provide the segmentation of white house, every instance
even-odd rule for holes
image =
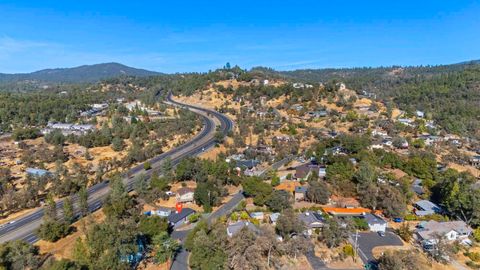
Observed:
[[[182,187],[177,191],[176,198],[177,202],[183,202],[181,203],[189,202],[193,202],[194,200],[194,189],[186,187]]]
[[[416,116],[420,118],[424,118],[425,117],[425,113],[422,111],[417,110],[416,112]]]
[[[369,227],[369,230],[373,232],[385,232],[387,227],[388,223],[380,217],[376,215],[368,213],[366,213],[363,217],[367,223]]]

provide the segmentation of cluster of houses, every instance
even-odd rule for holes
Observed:
[[[96,116],[101,114],[107,109],[109,105],[106,103],[101,103],[97,104],[92,104],[90,109],[86,111],[81,112],[80,115],[80,116],[85,117],[89,117]]]
[[[324,207],[323,211],[312,211],[310,210],[303,212],[297,214],[298,219],[302,222],[305,228],[303,234],[306,236],[311,236],[315,230],[320,230],[325,226],[326,220],[325,214],[326,215],[334,216],[342,218],[355,217],[364,219],[367,224],[370,231],[375,232],[385,232],[388,224],[382,217],[368,209],[364,208],[344,208]],[[250,221],[241,220],[231,223],[227,227],[227,233],[230,237],[234,235],[245,227],[253,232],[258,232],[258,227]],[[277,221],[281,215],[280,213],[272,213],[267,215],[262,212],[249,213],[250,219],[267,222],[276,225]]]
[[[95,125],[89,124],[79,124],[61,123],[57,123],[49,122],[45,128],[41,131],[44,135],[48,134],[55,130],[59,130],[65,136],[73,134],[74,135],[83,135],[96,129]]]
[[[161,112],[151,109],[143,105],[140,101],[136,100],[135,101],[129,102],[125,104],[125,106],[129,111],[133,111],[138,110],[146,112],[150,116],[156,116],[161,115]]]

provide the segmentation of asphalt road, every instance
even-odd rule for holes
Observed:
[[[169,94],[166,103],[191,110],[201,116],[204,124],[202,131],[192,139],[184,144],[176,148],[162,154],[150,160],[153,168],[158,168],[166,158],[170,158],[173,165],[178,164],[183,158],[197,155],[210,148],[215,145],[214,135],[216,130],[215,120],[220,123],[219,130],[226,134],[233,128],[233,122],[225,116],[215,111],[176,102],[172,98],[171,94]],[[41,207],[40,209],[36,210],[0,226],[0,243],[15,240],[24,240],[30,243],[34,243],[39,240],[36,235],[36,231],[41,224],[44,211]],[[106,196],[108,195],[109,188],[108,181],[105,181],[90,187],[87,191],[89,196],[88,203],[90,212],[100,209]],[[124,176],[124,180],[127,190],[131,191],[133,187],[137,175],[143,174],[150,178],[153,170],[144,171],[142,163],[127,172]],[[63,201],[58,201],[57,206],[60,219],[62,215]],[[74,205],[75,215],[79,213],[77,205],[78,198],[74,196],[72,201]]]
[[[375,247],[384,246],[403,246],[403,243],[399,237],[395,234],[393,232],[387,231],[383,237],[378,234],[379,233],[373,232],[362,232],[358,233],[358,238],[357,242],[358,246],[358,252],[360,257],[365,264],[375,264],[376,261],[373,255],[372,251]],[[354,244],[355,234],[352,234],[350,240],[351,243]]]
[[[223,205],[218,209],[210,214],[207,218],[207,222],[211,224],[214,221],[220,217],[228,214],[235,209],[236,206],[245,198],[243,193],[239,192],[232,197],[228,202]],[[172,270],[188,270],[188,262],[189,252],[182,248],[176,255],[172,264],[170,268]],[[184,241],[190,230],[186,230],[178,231],[177,230],[171,233],[172,238],[179,240],[183,244]]]

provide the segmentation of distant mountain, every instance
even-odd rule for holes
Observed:
[[[30,73],[14,74],[4,74],[0,73],[0,82],[7,83],[26,81],[34,81],[52,83],[76,83],[95,82],[104,79],[122,76],[137,76],[142,77],[160,75],[161,73],[129,67],[118,63],[101,63],[103,64],[86,65],[70,68],[66,68],[46,69]]]

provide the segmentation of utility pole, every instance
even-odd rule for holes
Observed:
[[[357,253],[358,243],[358,230],[357,228],[355,234],[354,249],[354,258],[353,256],[354,262],[356,262],[356,258],[358,251]]]

